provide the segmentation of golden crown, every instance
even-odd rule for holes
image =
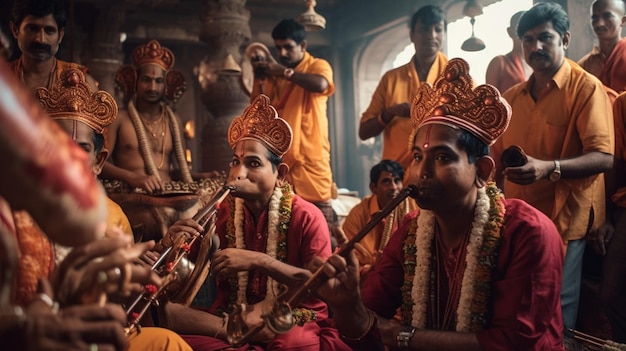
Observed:
[[[159,42],[155,40],[151,40],[146,44],[135,48],[132,53],[132,62],[135,67],[140,67],[145,64],[152,63],[157,64],[165,70],[168,71],[174,66],[174,56],[171,50],[161,46]]]
[[[260,141],[272,152],[281,157],[289,150],[292,142],[292,129],[286,121],[278,116],[276,109],[270,105],[270,100],[268,96],[261,94],[244,110],[242,116],[235,118],[231,123],[228,130],[228,143],[234,148],[235,144],[241,140],[246,139],[252,139]]]
[[[43,107],[53,119],[61,119],[78,120],[88,125],[98,133],[102,134],[105,128],[112,123],[117,116],[118,108],[114,98],[107,92],[102,90],[94,92],[86,81],[85,75],[80,69],[72,68],[63,71],[60,78],[53,89],[49,90],[44,87],[36,88],[33,92]]]
[[[502,135],[508,126],[511,116],[511,109],[508,103],[501,96],[499,92],[495,87],[485,84],[474,88],[474,83],[469,73],[469,64],[461,58],[454,58],[449,61],[444,71],[434,84],[434,88],[427,83],[421,85],[411,107],[411,118],[415,133],[418,128],[426,124],[436,123],[459,127],[468,131],[490,146]]]

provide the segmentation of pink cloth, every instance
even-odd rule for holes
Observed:
[[[560,305],[560,299],[562,264],[562,241],[552,221],[540,212],[521,200],[509,198],[506,202],[505,224],[492,283],[493,315],[487,328],[476,333],[483,350],[565,350],[562,341],[562,323]],[[403,268],[403,247],[410,223],[418,215],[416,210],[407,216],[403,224],[392,237],[379,262],[362,289],[362,298],[366,306],[385,318],[392,318],[402,303],[401,288],[405,279]],[[377,335],[367,335],[375,342]]]
[[[287,264],[299,267],[305,267],[315,255],[325,259],[331,256],[330,236],[327,223],[321,211],[311,203],[294,194],[292,205],[291,220],[287,236]],[[337,330],[329,326],[327,305],[322,301],[316,298],[311,297],[297,307],[312,309],[316,312],[316,322],[307,323],[302,327],[295,327],[287,333],[278,335],[269,345],[246,345],[241,350],[255,349],[262,350],[351,350],[340,340]],[[244,231],[246,248],[257,251],[264,251],[266,246],[268,221],[267,210],[260,216],[257,225],[248,209],[244,207]],[[253,304],[264,300],[266,289],[266,275],[256,271],[250,271],[247,293],[248,303]],[[182,337],[192,346],[195,351],[214,350],[230,347],[226,342],[212,337],[195,335],[186,335]],[[230,206],[228,201],[224,201],[219,210],[216,232],[219,236],[222,250],[227,247],[227,223],[230,217]],[[230,291],[228,281],[217,281],[217,297],[209,311],[217,314],[218,310],[225,310],[228,306]],[[259,238],[256,233],[266,233]]]

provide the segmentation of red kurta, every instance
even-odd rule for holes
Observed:
[[[327,259],[331,254],[330,237],[327,224],[320,210],[297,195],[293,196],[291,219],[287,236],[287,264],[299,267],[305,267],[315,255]],[[336,329],[327,326],[328,312],[327,305],[319,299],[311,297],[298,307],[313,309],[316,313],[316,322],[307,323],[302,327],[296,326],[288,333],[280,334],[268,345],[246,345],[240,349],[244,350],[254,348],[261,350],[350,350],[340,339]],[[247,249],[258,251],[265,251],[267,237],[268,215],[267,210],[261,215],[256,226],[250,212],[244,206],[244,235]],[[266,290],[266,275],[255,271],[250,271],[247,293],[248,304],[254,304],[264,299]],[[197,351],[222,349],[231,346],[222,340],[204,336],[192,336],[184,335],[184,339]],[[228,242],[226,238],[230,207],[228,201],[224,201],[219,211],[216,232],[220,237],[221,248],[226,248]],[[217,297],[210,310],[214,313],[220,308],[226,309],[230,293],[230,287],[227,280],[217,281]],[[259,238],[256,233],[264,233]]]
[[[501,235],[502,239],[492,280],[492,310],[493,315],[487,328],[476,333],[483,350],[564,350],[562,342],[562,325],[560,303],[562,264],[562,244],[560,236],[551,220],[525,202],[515,199],[507,199],[505,221]],[[410,223],[419,213],[415,211],[407,216],[403,224],[392,237],[374,271],[370,273],[362,291],[363,301],[367,307],[385,318],[392,318],[402,303],[401,288],[405,279],[403,268],[403,247]],[[374,332],[367,336],[373,339],[381,337]]]

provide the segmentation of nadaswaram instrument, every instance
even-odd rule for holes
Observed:
[[[294,307],[298,305],[311,294],[313,290],[326,280],[322,265],[309,279],[292,292],[286,291],[278,297],[273,305],[271,310],[263,315],[263,324],[250,329],[246,324],[242,315],[242,308],[238,306],[234,307],[228,316],[227,333],[227,339],[230,344],[235,347],[240,347],[246,343],[266,326],[274,333],[285,333],[292,329],[296,323],[292,312]],[[418,192],[417,187],[413,185],[409,186],[401,190],[399,194],[389,203],[377,213],[372,218],[355,236],[340,247],[336,254],[345,256],[353,249],[355,244],[361,240],[381,221],[409,196],[415,198]]]
[[[140,330],[139,322],[151,305],[158,305],[158,300],[163,294],[167,294],[169,301],[186,305],[191,303],[209,273],[210,263],[213,253],[220,247],[219,238],[215,233],[216,216],[220,204],[229,193],[236,188],[231,185],[224,185],[203,208],[192,218],[205,230],[197,236],[180,236],[162,252],[152,268],[163,280],[162,286],[146,285],[143,292],[139,294],[127,308],[128,325],[126,329],[128,334],[136,329]],[[187,257],[191,248],[196,242],[196,240],[200,240],[200,248],[194,263]]]

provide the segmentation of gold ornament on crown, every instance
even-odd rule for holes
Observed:
[[[102,90],[94,92],[86,81],[84,73],[80,69],[73,68],[63,71],[54,88],[49,90],[49,89],[42,87],[34,89],[33,93],[43,107],[53,119],[59,119],[78,120],[88,125],[98,133],[102,134],[105,128],[111,124],[117,116],[118,111],[118,107],[113,97],[107,92]]]
[[[495,87],[485,84],[474,88],[474,83],[469,73],[469,64],[461,58],[454,58],[449,61],[444,72],[431,87],[427,82],[421,85],[413,101],[411,108],[411,118],[415,132],[421,126],[434,123],[448,125],[455,128],[459,127],[468,131],[490,146],[502,135],[508,126],[511,114],[511,109],[507,102],[501,97],[500,93]],[[411,139],[410,147],[414,146]]]
[[[162,47],[159,42],[155,40],[151,40],[146,44],[135,48],[132,53],[132,61],[134,66],[138,68],[149,63],[157,64],[165,70],[168,71],[174,66],[174,56],[171,50],[165,47]]]
[[[278,116],[276,109],[270,105],[270,100],[268,96],[261,94],[244,110],[242,116],[235,118],[229,127],[228,134],[228,143],[234,148],[235,144],[243,139],[252,139],[260,141],[272,152],[281,157],[289,150],[292,142],[292,129],[286,121]]]

